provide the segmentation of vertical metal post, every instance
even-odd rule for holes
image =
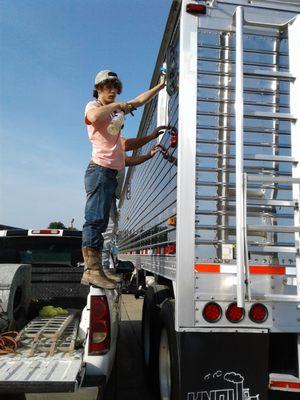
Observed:
[[[178,156],[177,179],[177,219],[176,242],[176,290],[175,294],[176,298],[175,309],[175,329],[179,330],[185,327],[191,327],[195,325],[195,300],[194,296],[195,284],[195,274],[194,270],[195,258],[195,212],[196,170],[196,141],[197,119],[197,49],[198,41],[197,37],[198,25],[198,18],[186,12],[186,6],[189,0],[183,0],[181,8],[180,25],[179,81],[178,136],[179,134]]]
[[[273,67],[275,71],[280,72],[280,51],[281,37],[282,33],[279,29],[278,34],[274,39],[273,50]],[[272,156],[279,156],[279,137],[280,121],[277,119],[273,119],[272,124],[273,133],[272,134]],[[272,108],[274,113],[280,113],[280,80],[274,79],[272,83],[272,89],[274,89],[273,102],[274,104]],[[270,199],[275,200],[278,196],[278,183],[273,183],[273,188],[270,192]],[[276,247],[278,240],[278,234],[275,232],[270,232],[269,235],[270,236],[267,240],[272,243]],[[276,208],[274,208],[274,215],[268,219],[272,225],[278,225],[278,220],[276,216]],[[275,178],[276,173],[279,169],[279,162],[272,162],[273,174]],[[270,262],[273,264],[279,263],[278,253],[273,253]]]
[[[229,171],[230,159],[227,155],[230,155],[230,147],[229,143],[230,137],[230,131],[229,127],[230,123],[230,79],[230,37],[231,33],[225,32],[220,35],[221,47],[221,54],[220,58],[224,61],[221,64],[220,82],[221,82],[219,110],[219,126],[220,126],[218,138],[219,142],[218,149],[218,153],[225,156],[218,159],[218,168],[217,181],[223,183],[217,188],[218,199],[217,210],[222,212],[217,218],[217,225],[219,226],[226,227],[226,229],[219,229],[217,232],[219,246],[217,246],[217,255],[219,259],[223,259],[223,248],[222,244],[228,243],[228,221],[229,217],[228,210],[229,185],[230,175]]]
[[[244,168],[243,139],[244,102],[243,95],[243,22],[244,18],[243,11],[243,7],[239,6],[236,10],[235,16],[236,28],[236,77],[235,110],[235,121],[236,143],[236,252],[237,274],[237,303],[238,307],[244,307],[244,288],[245,274],[244,270],[245,266],[244,257],[244,199],[243,188],[244,184],[243,177]]]
[[[300,82],[300,44],[299,40],[300,30],[300,17],[299,15],[288,25],[289,53],[289,71],[296,79],[290,83],[290,111],[297,119],[291,122],[291,154],[298,162],[292,164],[292,178],[300,178],[300,137],[299,133],[300,129],[300,109],[299,104]],[[299,297],[300,291],[300,255],[299,252],[295,255],[296,265],[297,293]],[[293,199],[299,202],[300,200],[300,189],[299,184],[293,183]],[[300,227],[300,212],[299,207],[294,210],[294,223],[295,227]],[[295,247],[299,249],[300,245],[300,233],[295,231]]]
[[[243,188],[244,210],[244,220],[243,224],[244,240],[244,250],[245,270],[244,268],[246,281],[247,295],[248,301],[251,301],[252,298],[251,293],[251,281],[249,265],[248,251],[247,234],[247,175],[245,172],[243,175],[244,188]]]

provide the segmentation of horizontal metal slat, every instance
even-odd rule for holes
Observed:
[[[289,207],[296,207],[298,206],[298,202],[294,200],[280,200],[262,199],[248,198],[247,201],[249,206],[258,205],[262,206]],[[234,203],[236,199],[237,198],[230,196],[227,197],[223,196],[196,196],[196,201],[225,201]]]
[[[298,202],[294,200],[279,200],[265,199],[261,200],[257,199],[258,200],[252,199],[248,199],[247,201],[248,205],[250,202],[250,205],[254,205],[254,204],[267,206],[284,207],[296,207],[298,206]]]
[[[252,245],[247,247],[250,252],[259,253],[290,253],[295,254],[299,253],[299,249],[295,247],[279,246],[268,246],[264,245],[258,246],[260,245],[254,246],[256,245]]]
[[[277,162],[298,162],[294,157],[284,156],[276,156],[261,154],[257,154],[252,156],[254,160],[268,161]]]
[[[285,90],[281,89],[278,93],[274,90],[265,88],[253,88],[245,87],[244,89],[244,93],[247,94],[251,93],[252,94],[273,95],[277,94],[280,95],[289,95],[289,92]],[[204,89],[209,89],[228,90],[226,89],[234,90],[235,88],[233,84],[232,84],[223,85],[221,84],[197,83],[197,88]]]
[[[196,186],[205,187],[226,187],[234,193],[235,189],[234,190],[234,185],[233,183],[219,182],[197,181],[196,182]],[[285,186],[274,186],[270,184],[266,184],[258,186],[252,184],[250,188],[255,189],[261,190],[260,189],[281,190],[289,190],[289,187]],[[261,192],[258,191],[253,193],[249,193],[249,197],[254,195],[254,197],[259,196],[257,197],[262,197],[265,195]]]
[[[282,120],[293,121],[297,120],[297,118],[291,114],[285,113],[276,113],[268,112],[256,111],[254,112],[246,112],[244,115],[244,117],[252,118],[271,119],[278,119]]]
[[[282,144],[276,145],[272,143],[262,142],[250,142],[244,141],[244,146],[247,147],[263,147],[275,149],[290,149],[291,147],[290,145]],[[235,147],[236,143],[235,141],[217,140],[211,139],[213,140],[207,139],[197,139],[196,143],[199,144],[205,144],[226,145],[231,145]],[[219,128],[222,129],[228,129],[226,128]]]
[[[244,75],[247,76],[257,76],[275,78],[290,80],[295,80],[295,76],[288,72],[276,71],[259,70],[256,70],[252,71],[245,71]]]
[[[235,226],[223,225],[210,225],[198,224],[196,220],[195,229],[198,230],[206,230],[223,231],[227,231],[229,235],[235,235],[236,231],[236,227]],[[250,236],[266,237],[266,232],[260,229],[257,229],[255,232],[254,229],[250,235],[248,231],[248,235]]]
[[[288,53],[285,51],[280,51],[279,53],[273,50],[261,49],[262,48],[249,49],[245,48],[242,50],[246,53],[252,53],[266,55],[277,55],[284,56],[288,57]],[[220,50],[220,49],[224,50],[228,50],[233,52],[237,49],[233,46],[225,46],[227,45],[222,46],[211,44],[200,44],[199,43],[198,48],[210,49],[215,50]],[[256,36],[256,34],[249,32],[247,34]]]
[[[284,226],[272,225],[268,226],[260,225],[247,225],[247,230],[250,231],[255,231],[270,232],[274,232],[289,233],[300,232],[300,226]]]
[[[292,219],[294,218],[294,214],[277,214],[271,211],[273,209],[269,207],[267,210],[261,209],[255,209],[249,210],[249,207],[247,207],[248,211],[246,216],[253,217],[269,217],[280,219]],[[230,208],[226,206],[226,209],[213,211],[209,210],[196,210],[196,215],[206,215],[210,216],[215,215],[220,215],[235,216],[236,214],[236,208],[235,206]]]
[[[294,157],[284,156],[274,156],[266,154],[255,154],[253,155],[245,154],[243,158],[244,160],[249,161],[261,161],[282,162],[297,162],[297,161]],[[235,156],[230,154],[212,153],[203,153],[197,152],[195,157],[202,158],[216,158],[231,159],[235,159]]]
[[[198,130],[202,130],[206,138],[206,132],[207,130],[218,131],[224,129],[231,132],[235,132],[235,126],[231,125],[214,125],[216,126],[204,125],[198,124],[197,127]],[[244,133],[252,133],[257,134],[255,133],[264,134],[273,134],[278,132],[278,129],[267,128],[261,127],[256,127],[244,126]],[[280,130],[280,135],[283,136],[290,136],[290,131],[281,129],[283,130]]]
[[[286,177],[277,177],[258,175],[248,175],[247,173],[247,180],[253,182],[264,182],[283,183],[295,183],[300,184],[300,178],[293,178],[288,176]]]

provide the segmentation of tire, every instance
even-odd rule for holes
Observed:
[[[166,300],[163,304],[160,314],[161,324],[161,330],[159,352],[159,379],[160,395],[162,400],[180,400],[180,375],[177,332],[176,334],[175,328],[174,311],[175,309],[174,304],[174,300]]]
[[[159,285],[152,285],[147,290],[144,299],[142,315],[142,345],[144,365],[146,380],[149,386],[158,391],[158,358],[160,334],[160,304],[166,299],[170,297],[170,291],[167,286]]]

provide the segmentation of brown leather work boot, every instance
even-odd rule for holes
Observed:
[[[116,286],[115,282],[111,280],[107,277],[103,271],[102,266],[102,256],[101,252],[96,249],[87,247],[82,247],[82,252],[84,259],[84,272],[81,281],[82,284],[87,285],[91,284],[105,289],[114,289]]]
[[[123,279],[123,278],[122,274],[118,274],[111,269],[107,270],[106,268],[104,271],[104,272],[107,277],[117,283],[120,283]]]

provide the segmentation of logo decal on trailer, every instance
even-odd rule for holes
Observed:
[[[223,374],[223,372],[219,370],[213,373],[210,373],[204,376],[204,381],[207,382],[216,379],[220,382],[220,378],[224,384],[224,388],[219,389],[210,389],[209,391],[191,392],[187,393],[187,400],[260,400],[260,395],[258,394],[251,397],[249,388],[244,388],[244,377],[236,372],[227,372]]]

